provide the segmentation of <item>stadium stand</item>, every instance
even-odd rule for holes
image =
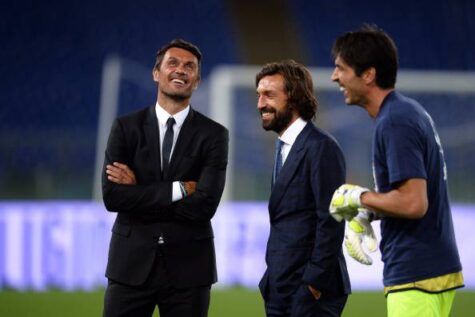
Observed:
[[[0,5],[0,36],[2,40],[0,71],[2,78],[0,89],[0,199],[25,199],[90,198],[93,176],[102,69],[105,58],[113,55],[137,62],[151,69],[157,47],[176,36],[195,42],[204,53],[202,90],[206,89],[206,79],[216,65],[246,62],[241,53],[240,31],[228,3],[220,0],[187,1],[183,0],[154,2],[145,0],[129,1],[58,1],[39,2],[31,1],[3,1]],[[287,2],[289,20],[298,33],[299,47],[305,51],[303,62],[311,66],[332,67],[330,49],[334,38],[339,34],[367,22],[377,23],[394,37],[399,47],[401,69],[475,71],[475,41],[474,2],[469,0],[447,1],[398,1],[396,6],[374,1],[354,3],[350,0],[326,1],[297,0]],[[470,135],[475,135],[475,106],[473,93],[454,96],[432,95],[418,97],[437,123],[445,147],[452,193],[457,201],[473,201],[470,179],[475,179],[475,172],[472,167],[475,151]],[[272,157],[271,151],[259,154],[260,145],[252,142],[261,131],[255,125],[255,101],[252,92],[240,92],[235,98],[240,107],[236,121],[241,130],[236,146],[247,146],[235,159],[237,168],[250,171],[247,182],[268,183],[268,157]],[[118,113],[125,113],[149,104],[155,99],[154,86],[150,80],[151,91],[129,82],[121,82]],[[325,118],[324,111],[342,104],[340,95],[322,94],[320,99],[322,106],[321,124],[331,129],[331,120]],[[252,187],[240,186],[241,192],[236,199],[267,199],[263,192],[252,193]],[[334,130],[335,134],[345,148],[349,142],[350,130]],[[262,42],[262,50],[266,50],[265,37]],[[370,135],[364,130],[357,130],[362,135]],[[265,25],[268,32],[272,32],[272,27]],[[357,165],[364,166],[368,161],[362,161]],[[357,177],[370,177],[366,174]],[[205,93],[204,104],[208,97]]]

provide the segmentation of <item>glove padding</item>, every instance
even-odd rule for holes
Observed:
[[[358,215],[348,222],[346,227],[344,243],[348,254],[357,261],[366,265],[371,265],[373,262],[371,257],[364,251],[363,245],[370,252],[374,252],[377,250],[378,242],[370,222],[371,212],[363,208],[360,208]]]
[[[330,205],[330,213],[333,218],[339,222],[345,219],[349,221],[358,214],[358,208],[362,208],[360,198],[361,194],[370,190],[360,186],[348,184],[344,184],[339,187],[334,193]]]

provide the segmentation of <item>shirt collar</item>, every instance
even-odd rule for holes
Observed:
[[[284,131],[284,133],[278,138],[286,144],[292,146],[298,136],[305,127],[307,123],[306,121],[299,117]]]
[[[387,94],[384,98],[381,104],[378,112],[375,118],[376,119],[378,119],[380,117],[380,113],[382,118],[383,115],[382,114],[384,109],[384,112],[387,107],[384,106],[391,101],[390,100],[394,97],[397,96],[397,92],[394,90],[393,90]]]
[[[187,107],[173,115],[173,116],[160,106],[157,101],[155,108],[156,113],[158,121],[160,125],[165,126],[167,121],[171,116],[175,119],[176,125],[178,128],[182,126],[190,110],[190,105],[187,106]]]

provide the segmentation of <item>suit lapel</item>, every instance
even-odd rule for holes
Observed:
[[[193,138],[194,134],[196,133],[194,125],[194,111],[190,106],[190,110],[181,128],[173,151],[168,170],[164,176],[164,179],[169,179],[170,176],[175,175],[175,171],[181,160],[185,151],[188,147]]]
[[[151,106],[148,111],[144,127],[144,131],[146,140],[149,145],[151,158],[152,162],[156,162],[155,165],[156,167],[155,172],[158,180],[162,180],[161,166],[160,151],[160,143],[158,123],[157,117],[155,111],[155,106]]]
[[[274,184],[269,201],[269,210],[274,210],[278,205],[283,197],[288,186],[300,163],[304,156],[305,152],[305,142],[310,132],[312,124],[313,123],[309,122],[298,136],[295,141],[288,156],[287,157],[283,166],[280,172],[279,176]]]

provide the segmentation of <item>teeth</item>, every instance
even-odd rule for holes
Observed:
[[[181,84],[185,84],[186,83],[182,80],[178,79],[173,79],[172,82]]]
[[[345,88],[341,86],[339,88],[340,91],[345,91]]]

